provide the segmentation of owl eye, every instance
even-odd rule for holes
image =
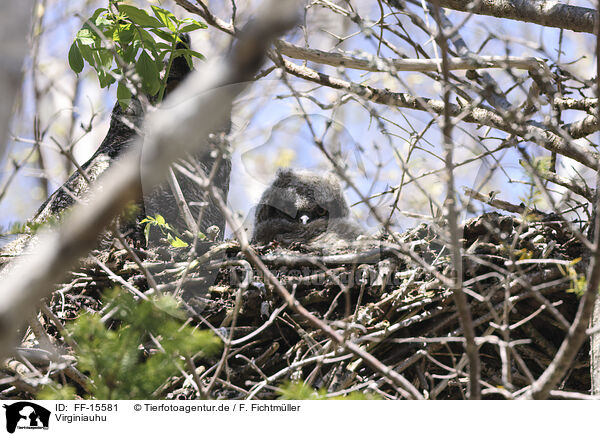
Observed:
[[[324,208],[320,206],[318,206],[316,210],[316,212],[317,216],[322,217],[326,215],[327,214],[327,210]]]

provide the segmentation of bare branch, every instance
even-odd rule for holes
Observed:
[[[309,61],[332,66],[341,66],[365,71],[378,72],[411,71],[428,72],[437,72],[442,59],[390,59],[365,55],[365,59],[341,53],[327,52],[321,50],[301,47],[279,39],[274,45],[280,53],[291,58]],[[448,70],[471,70],[491,68],[513,68],[527,70],[540,68],[543,60],[531,57],[501,56],[475,56],[467,58],[455,57],[448,58]]]
[[[598,157],[596,152],[588,151],[575,143],[567,140],[543,128],[530,123],[512,123],[501,116],[487,109],[479,107],[470,108],[463,108],[457,105],[449,104],[449,111],[452,117],[460,117],[462,121],[489,126],[530,140],[549,150],[573,159],[590,168],[595,168]],[[384,90],[365,85],[361,85],[319,73],[307,67],[297,65],[288,61],[284,61],[285,70],[298,77],[326,86],[347,91],[372,102],[392,106],[431,112],[440,115],[444,113],[444,105],[442,101],[413,96],[408,94]]]
[[[441,7],[475,14],[491,16],[499,18],[506,18],[545,26],[571,30],[577,32],[594,33],[594,24],[597,20],[596,10],[587,8],[552,2],[538,2],[534,0],[476,0],[472,1],[454,0],[440,0]],[[404,9],[402,0],[386,0],[389,4],[400,10]]]

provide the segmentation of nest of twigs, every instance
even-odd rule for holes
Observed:
[[[301,380],[333,396],[357,391],[372,393],[387,399],[401,398],[401,390],[384,373],[388,367],[405,377],[425,397],[436,399],[461,399],[467,397],[468,369],[463,333],[451,291],[442,279],[450,275],[452,264],[442,224],[422,225],[403,234],[383,235],[323,253],[299,245],[285,249],[273,245],[253,247],[262,262],[305,309],[380,362],[381,367],[374,367],[319,329],[303,315],[291,309],[271,283],[235,242],[215,243],[190,265],[189,258],[177,259],[166,248],[138,252],[146,272],[132,259],[129,251],[114,248],[101,253],[102,263],[83,266],[48,304],[51,313],[45,313],[46,328],[58,342],[62,340],[58,329],[54,328],[52,317],[65,321],[75,318],[80,310],[99,311],[101,291],[116,284],[143,292],[149,289],[147,277],[151,272],[160,291],[180,294],[194,322],[202,328],[211,328],[233,341],[227,349],[226,361],[208,394],[213,398],[243,399],[248,398],[270,399],[278,397],[278,387],[287,380]],[[550,215],[533,215],[525,219],[492,213],[470,220],[464,227],[463,287],[466,291],[479,348],[483,398],[511,397],[532,383],[549,366],[578,309],[577,280],[585,270],[586,252],[568,224]],[[588,393],[590,388],[588,345],[583,346],[559,388],[565,391]],[[169,381],[164,398],[197,398],[197,389],[182,376]],[[215,373],[221,356],[202,357],[195,360],[199,380],[207,385]],[[22,380],[11,385],[15,396],[29,396]]]

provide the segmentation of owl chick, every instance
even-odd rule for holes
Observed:
[[[264,244],[274,241],[286,246],[296,242],[314,245],[323,245],[353,240],[362,233],[361,228],[350,218],[350,212],[339,182],[335,175],[330,173],[322,175],[306,170],[280,169],[273,182],[263,193],[256,210],[253,238],[254,243]]]

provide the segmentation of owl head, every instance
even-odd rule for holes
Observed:
[[[256,210],[253,240],[258,243],[265,243],[276,241],[286,244],[297,242],[310,242],[327,232],[334,231],[333,227],[345,220],[349,215],[349,210],[337,177],[331,173],[320,174],[306,170],[280,169],[271,185],[264,191]]]

